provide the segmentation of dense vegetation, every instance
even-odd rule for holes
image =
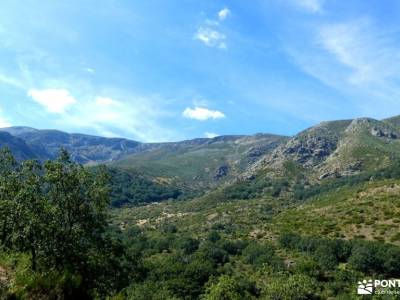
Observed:
[[[162,201],[170,199],[176,199],[183,194],[182,193],[181,189],[173,185],[157,183],[143,176],[142,176],[131,170],[124,170],[113,168],[109,169],[111,189],[111,204],[115,207],[120,207],[124,205],[136,205]]]
[[[322,266],[326,269],[332,269],[340,263],[347,263],[353,269],[369,275],[384,275],[389,278],[397,278],[400,274],[400,248],[395,246],[381,243],[361,240],[354,240],[350,241],[342,240],[331,240],[315,237],[304,237],[294,234],[283,234],[279,240],[280,245],[285,248],[300,251],[310,255]]]
[[[109,204],[108,177],[102,169],[93,174],[83,167],[72,162],[66,152],[62,152],[57,160],[47,162],[43,165],[35,161],[16,162],[8,150],[2,150],[0,157],[0,185],[1,245],[2,257],[5,262],[5,268],[15,265],[19,273],[15,274],[15,282],[8,292],[9,296],[20,298],[64,297],[68,298],[79,297],[84,299],[96,295],[104,295],[127,284],[131,273],[127,271],[135,264],[135,260],[126,255],[122,242],[114,237],[108,225],[107,209]],[[129,265],[124,265],[126,261],[130,261]]]
[[[358,239],[323,238],[309,234],[298,234],[296,227],[287,227],[285,231],[271,227],[269,232],[261,233],[264,223],[275,225],[274,218],[280,217],[283,205],[289,205],[294,182],[304,180],[295,164],[289,163],[286,167],[286,178],[266,180],[256,179],[249,185],[242,182],[221,191],[211,197],[186,201],[166,201],[153,207],[131,207],[120,209],[110,208],[111,199],[118,193],[131,203],[150,202],[163,195],[158,201],[177,197],[176,191],[162,188],[142,177],[105,168],[87,169],[71,161],[67,153],[61,152],[59,159],[41,164],[34,161],[16,162],[8,150],[0,154],[0,299],[201,299],[205,300],[242,299],[357,299],[355,288],[358,280],[366,278],[395,278],[400,276],[400,247],[380,241],[369,241]],[[398,167],[380,172],[382,179],[396,179]],[[124,214],[125,210],[137,218],[129,223]],[[222,197],[224,201],[218,201],[213,197]],[[169,204],[175,213],[168,211]]]

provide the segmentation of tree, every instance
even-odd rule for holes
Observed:
[[[291,299],[296,300],[307,299],[311,299],[316,298],[315,295],[317,289],[317,285],[315,279],[314,279],[302,274],[296,274],[285,278],[281,277],[272,278],[265,291],[265,295],[267,299],[281,300]]]
[[[29,251],[31,255],[32,266],[32,270],[36,271],[37,267],[37,261],[41,256],[46,246],[46,241],[50,233],[47,223],[49,219],[50,208],[47,200],[42,192],[43,184],[43,179],[41,176],[42,167],[37,161],[27,161],[22,164],[18,174],[19,181],[17,186],[18,188],[13,200],[14,208],[12,212],[13,222],[12,220],[11,242],[19,251]]]
[[[243,285],[237,280],[227,275],[223,275],[218,278],[218,281],[210,286],[207,290],[204,296],[203,300],[240,300],[253,299],[251,291],[248,290],[254,287],[247,285],[249,284]]]
[[[319,262],[320,266],[325,270],[331,270],[335,268],[337,266],[338,262],[337,258],[335,254],[335,249],[330,246],[332,245],[326,244],[320,244],[315,250],[314,255],[315,259]]]
[[[100,170],[95,175],[82,166],[72,162],[67,152],[61,150],[60,157],[56,160],[47,162],[43,165],[36,161],[26,161],[20,164],[16,162],[8,150],[3,150],[0,154],[0,214],[2,218],[1,227],[1,241],[4,246],[23,252],[30,252],[33,271],[38,268],[49,269],[67,270],[78,273],[87,271],[91,249],[102,248],[102,236],[107,225],[106,210],[108,203],[107,174]]]
[[[52,212],[49,218],[51,220],[47,226],[51,228],[50,239],[48,238],[46,250],[47,261],[57,267],[63,267],[67,266],[73,269],[87,268],[83,263],[88,260],[88,255],[90,249],[102,247],[102,236],[107,225],[107,208],[109,201],[108,195],[109,193],[107,182],[108,178],[106,172],[100,168],[96,173],[92,173],[80,165],[73,163],[66,151],[61,151],[60,156],[57,160],[45,162],[43,175],[45,190],[45,194],[51,207]]]
[[[283,263],[281,259],[275,254],[275,250],[272,245],[268,244],[259,244],[255,242],[251,242],[242,252],[243,257],[245,262],[251,264],[255,266],[260,267],[264,264],[269,265],[278,270],[283,268]]]
[[[367,242],[361,241],[357,241],[353,247],[351,255],[349,258],[348,262],[351,267],[356,270],[367,274],[371,274],[381,272],[384,264],[383,258],[379,255],[377,255],[379,251],[379,247],[377,243]]]
[[[19,188],[19,184],[17,168],[17,163],[8,148],[4,148],[0,150],[0,221],[0,244],[10,246],[10,233],[12,228],[13,212],[15,208],[15,202],[11,200],[14,199]]]

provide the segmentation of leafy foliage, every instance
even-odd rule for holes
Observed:
[[[111,176],[111,203],[113,207],[120,207],[123,205],[136,205],[162,201],[170,199],[176,199],[182,195],[182,191],[178,188],[172,185],[156,183],[145,177],[139,175],[133,171],[128,171],[114,168],[110,168],[109,172]]]
[[[309,237],[304,237],[294,234],[284,234],[279,239],[280,245],[286,248],[297,250],[311,254],[314,258],[326,270],[333,269],[341,262],[347,263],[355,270],[363,272],[364,274],[373,275],[381,274],[392,277],[396,277],[400,275],[400,248],[396,246],[373,241],[353,240],[355,241],[335,240],[330,240],[321,238]]]
[[[127,207],[119,209],[109,207],[110,193],[115,199],[126,199],[121,202],[114,202],[115,206],[126,204],[138,204],[182,197],[171,186],[151,181],[134,173],[102,168],[87,169],[72,162],[64,151],[57,160],[42,164],[34,161],[16,162],[8,151],[3,151],[0,157],[0,291],[10,297],[21,299],[126,299],[311,299],[341,298],[347,299],[353,295],[356,281],[367,276],[395,278],[400,276],[400,248],[382,241],[367,241],[359,239],[336,239],[302,234],[284,233],[284,228],[294,229],[288,219],[282,219],[288,227],[276,222],[281,215],[298,220],[294,212],[309,204],[338,201],[337,192],[344,196],[373,183],[366,177],[355,177],[346,183],[344,179],[326,180],[319,186],[308,185],[307,191],[315,189],[322,198],[304,203],[293,199],[296,189],[307,183],[297,163],[286,162],[284,176],[273,178],[265,174],[250,181],[224,188],[209,196],[189,201],[165,201],[156,205]],[[398,169],[395,165],[391,168],[375,172],[374,178],[391,178],[394,192]],[[346,207],[342,209],[351,216],[353,224],[363,217],[364,208],[356,207],[353,212]],[[393,217],[397,198],[391,197],[382,213]],[[304,196],[303,201],[315,194],[311,193]],[[310,231],[321,224],[314,223]],[[340,204],[335,202],[335,208],[341,209]],[[111,211],[113,219],[108,218]]]
[[[3,217],[1,227],[1,245],[10,251],[26,252],[30,254],[31,270],[39,274],[36,278],[46,278],[52,274],[57,278],[66,278],[66,292],[70,293],[74,286],[81,297],[87,297],[87,291],[92,289],[102,293],[125,281],[118,277],[110,281],[110,274],[106,271],[114,271],[119,270],[120,275],[124,275],[124,250],[121,242],[113,238],[107,233],[108,225],[107,209],[109,200],[108,195],[107,174],[102,170],[92,173],[83,167],[72,162],[66,152],[62,151],[59,158],[54,161],[48,161],[43,165],[35,161],[25,161],[20,164],[16,163],[11,154],[8,150],[3,150],[0,156],[2,163],[0,178],[0,212]]]

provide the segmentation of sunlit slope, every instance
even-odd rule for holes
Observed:
[[[252,136],[223,136],[211,139],[200,139],[189,141],[175,143],[149,144],[146,149],[128,156],[114,163],[113,166],[124,168],[132,168],[152,176],[157,177],[161,180],[171,181],[172,180],[179,181],[197,188],[202,187],[209,187],[224,182],[237,176],[263,155],[270,152],[287,139],[286,137],[264,134],[259,134]]]
[[[281,173],[282,168],[287,161],[293,161],[309,171],[312,180],[355,175],[365,171],[376,170],[390,165],[390,161],[400,158],[400,136],[399,117],[381,121],[369,118],[365,118],[350,120],[323,122],[300,133],[279,146],[272,152],[267,154],[255,164],[251,170],[252,174],[256,174],[261,170],[269,170],[273,173]]]
[[[310,235],[327,236],[333,238],[359,238],[371,240],[380,240],[397,244],[400,244],[400,180],[386,180],[377,182],[370,182],[351,187],[340,188],[326,194],[321,195],[309,202],[292,209],[286,210],[282,212],[274,218],[272,229],[277,232],[288,231],[294,231],[303,234]]]

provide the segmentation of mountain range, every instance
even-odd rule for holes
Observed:
[[[323,122],[291,137],[269,134],[219,136],[214,138],[201,138],[179,142],[157,143],[144,143],[122,138],[109,138],[80,134],[71,134],[56,130],[42,130],[26,127],[12,127],[0,129],[0,147],[8,146],[18,159],[54,159],[62,147],[66,149],[75,161],[87,165],[105,163],[110,166],[126,170],[135,170],[163,182],[181,182],[197,188],[211,187],[239,178],[250,178],[264,170],[269,170],[272,175],[281,173],[284,164],[289,161],[301,166],[311,180],[320,180],[326,178],[354,175],[364,171],[378,169],[388,165],[392,159],[400,158],[400,116],[387,119],[379,120],[368,118]]]

